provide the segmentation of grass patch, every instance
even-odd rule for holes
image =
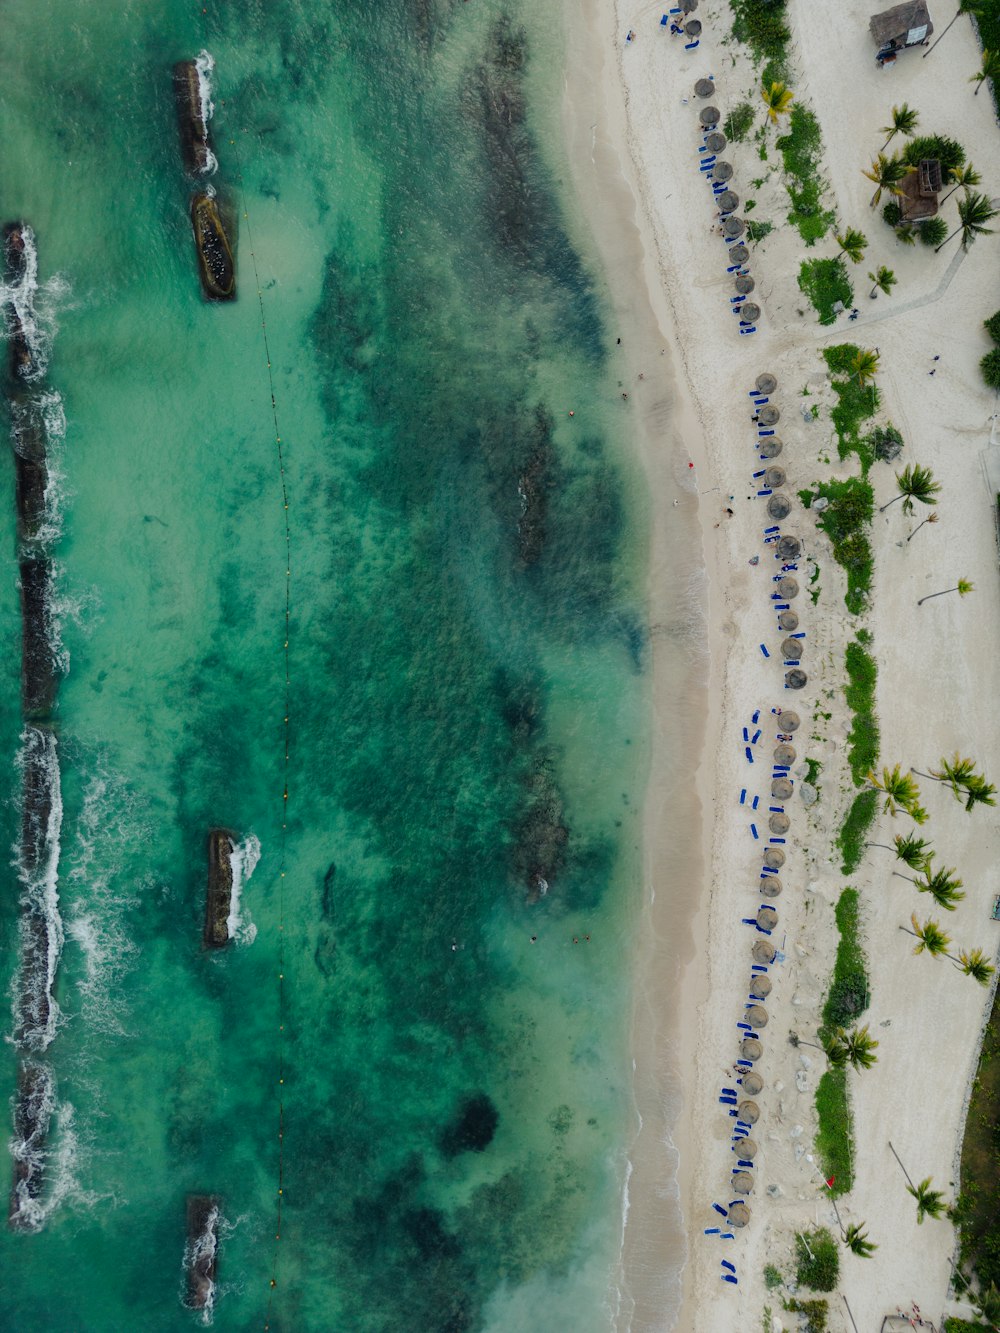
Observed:
[[[741,142],[745,140],[753,125],[755,117],[755,109],[753,104],[748,101],[742,101],[736,106],[725,119],[723,126],[723,131],[730,142]]]
[[[822,1299],[802,1300],[793,1298],[783,1301],[783,1307],[786,1311],[796,1313],[805,1317],[805,1322],[798,1325],[799,1333],[827,1333],[828,1327],[828,1302]]]
[[[875,709],[875,689],[878,665],[859,640],[848,644],[845,655],[848,683],[845,689],[846,700],[854,715],[848,739],[848,758],[855,786],[861,786],[867,774],[875,768],[879,752],[879,732]]]
[[[855,888],[845,888],[841,894],[835,909],[836,920],[840,934],[833,976],[823,1012],[823,1028],[848,1027],[869,1007],[870,990],[865,957],[860,938],[859,894]]]
[[[821,761],[810,758],[805,761],[807,770],[806,780],[811,786],[818,787],[817,781],[819,774],[822,770],[822,765]]]
[[[818,494],[829,500],[829,505],[821,512],[820,525],[831,539],[834,557],[847,572],[848,584],[845,603],[852,614],[859,614],[865,609],[871,586],[873,559],[868,533],[874,507],[873,488],[864,478],[853,477],[842,481],[832,480],[819,485]]]
[[[989,1333],[989,1326],[977,1322],[975,1323],[953,1316],[945,1317],[943,1328],[943,1333]]]
[[[983,1288],[995,1283],[1000,1288],[1000,1213],[997,1208],[997,1196],[1000,1191],[1000,995],[998,991],[986,1030],[966,1121],[961,1160],[962,1191],[956,1211],[961,1237],[960,1259],[963,1270],[973,1269]]]
[[[836,1196],[849,1192],[853,1184],[852,1143],[853,1137],[853,1125],[847,1089],[847,1073],[845,1069],[828,1069],[820,1078],[815,1097],[819,1126],[815,1143],[825,1178],[835,1180],[829,1192]]]
[[[865,790],[856,795],[836,840],[843,859],[841,869],[845,875],[852,874],[860,862],[863,854],[866,836],[874,820],[877,808],[877,793],[873,790]]]
[[[730,0],[734,18],[732,31],[736,40],[749,46],[757,62],[767,62],[770,68],[778,70],[774,77],[784,80],[790,32],[786,22],[786,9],[785,0],[781,0],[765,5],[758,0]]]
[[[817,259],[801,263],[798,281],[799,288],[806,294],[818,313],[820,325],[829,325],[835,322],[837,312],[834,307],[839,300],[845,308],[853,305],[853,290],[842,257]]]
[[[783,1284],[783,1278],[781,1272],[773,1265],[766,1265],[763,1271],[764,1284],[767,1290],[773,1290]]]
[[[966,153],[961,144],[947,136],[937,135],[915,137],[906,141],[902,153],[903,160],[909,165],[917,166],[922,159],[935,159],[940,161],[943,175],[947,182],[951,170],[964,165],[966,161]]]
[[[815,114],[804,104],[796,102],[792,107],[788,134],[777,140],[776,146],[782,154],[785,170],[790,178],[787,188],[793,205],[789,219],[798,229],[807,246],[811,246],[831,229],[835,221],[833,210],[823,210],[821,202],[824,183],[818,172],[823,148],[820,127]]]
[[[773,224],[766,221],[748,220],[746,222],[746,235],[749,242],[758,242],[763,239],[773,231]]]
[[[832,385],[839,401],[830,414],[838,436],[838,454],[843,461],[852,451],[859,456],[865,476],[874,460],[874,450],[869,437],[862,438],[860,427],[875,414],[881,403],[879,391],[873,383],[863,386],[859,384],[852,365],[855,356],[861,349],[852,344],[841,344],[824,350],[823,355],[833,376]]]
[[[810,1287],[814,1291],[829,1292],[835,1289],[839,1275],[839,1254],[837,1240],[827,1228],[818,1228],[810,1232],[796,1235],[797,1282],[801,1285]]]

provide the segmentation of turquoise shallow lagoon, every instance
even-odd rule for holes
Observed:
[[[214,1326],[374,1333],[607,1329],[619,1243],[630,1070],[627,1041],[649,709],[643,593],[647,526],[599,271],[566,226],[559,120],[561,15],[515,0],[318,0],[93,6],[66,0],[8,0],[0,82],[5,131],[2,216],[31,223],[39,253],[39,319],[52,340],[47,385],[63,399],[65,435],[54,432],[55,627],[68,663],[55,710],[61,772],[59,1030],[44,1055],[57,1084],[38,1230],[0,1237],[0,1325],[21,1330],[182,1329],[202,1319],[182,1306],[186,1195],[218,1194],[222,1215]],[[237,302],[213,307],[200,297],[175,120],[170,67],[206,47],[214,58],[216,189],[240,214]],[[207,829],[220,824],[260,841],[261,860],[243,889],[239,939],[218,953],[202,949]],[[13,651],[2,662],[0,754],[8,779],[0,833],[14,847],[19,832],[20,660]],[[280,880],[284,769],[285,516],[253,259],[259,276],[287,485],[291,560],[289,761],[285,878]],[[8,560],[0,617],[9,644],[20,642],[13,467],[0,470],[0,535]],[[16,984],[18,881],[12,866],[0,907],[6,985]],[[276,1243],[279,1101],[284,1105],[282,1228]],[[285,1017],[279,1032],[279,943],[283,937]],[[13,1096],[18,1055],[8,1044],[5,1083]]]

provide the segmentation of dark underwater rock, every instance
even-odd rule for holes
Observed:
[[[22,619],[22,703],[24,717],[29,720],[42,720],[50,717],[55,701],[59,671],[53,646],[50,609],[52,576],[49,561],[39,557],[22,557],[19,563]]]
[[[14,1159],[14,1171],[8,1218],[11,1229],[38,1230],[39,1223],[30,1204],[40,1197],[43,1184],[44,1156],[53,1103],[52,1074],[46,1065],[25,1061],[19,1066],[14,1103],[12,1154]]]
[[[215,167],[215,158],[211,151],[209,131],[203,108],[201,79],[197,63],[194,59],[175,63],[173,70],[173,80],[181,150],[186,170],[192,175],[204,175]]]
[[[236,294],[235,263],[227,229],[217,198],[209,193],[197,193],[192,197],[191,206],[192,227],[199,261],[199,270],[203,291],[207,299],[215,301],[235,300]],[[235,219],[231,217],[229,225],[233,228]]]
[[[465,1100],[460,1107],[455,1118],[441,1136],[441,1149],[445,1156],[453,1157],[465,1151],[482,1152],[488,1147],[494,1137],[499,1120],[499,1114],[492,1100],[484,1093],[477,1093]]]
[[[186,1204],[186,1220],[187,1242],[185,1248],[184,1264],[186,1272],[186,1305],[191,1309],[200,1310],[209,1309],[213,1306],[218,1264],[218,1244],[219,1198],[213,1195],[189,1195]]]
[[[546,894],[563,866],[569,831],[563,821],[564,815],[561,794],[544,760],[529,778],[526,807],[515,836],[514,866],[517,877],[528,888],[528,902],[535,902]]]

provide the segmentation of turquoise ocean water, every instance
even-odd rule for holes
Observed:
[[[0,1326],[14,1330],[172,1330],[200,1324],[184,1306],[185,1196],[209,1192],[222,1200],[214,1326],[365,1333],[606,1328],[618,1245],[630,1070],[627,1035],[648,711],[643,595],[646,523],[600,278],[561,185],[561,13],[515,0],[314,0],[82,5],[76,0],[7,0],[0,89],[5,129],[2,219],[26,219],[37,238],[39,331],[48,339],[52,610],[64,666],[55,715],[60,775],[58,1029],[42,1054],[56,1086],[34,1229],[5,1230],[0,1241]],[[200,298],[169,71],[204,48],[214,57],[216,188],[240,213],[237,303],[211,306]],[[20,611],[12,465],[0,469],[0,625],[11,647],[0,666],[0,758],[8,775],[0,836],[15,849],[20,831]],[[261,859],[243,888],[235,941],[218,953],[201,948],[208,828],[236,829]],[[289,504],[291,617],[287,837],[283,879],[285,517],[252,252],[259,272]],[[16,990],[19,882],[12,864],[0,903],[5,985]],[[281,1240],[276,1242],[279,1102],[284,1108]],[[19,1054],[8,1042],[4,1086],[13,1098]]]

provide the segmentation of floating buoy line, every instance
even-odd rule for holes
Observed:
[[[241,159],[236,139],[231,137],[229,144],[234,150],[241,209],[249,247],[257,295],[271,406],[274,441],[279,472],[284,522],[284,546],[285,566],[283,660],[284,674],[282,802],[279,847],[278,914],[278,1022],[276,1098],[277,1102],[277,1158],[276,1221],[271,1261],[264,1330],[270,1330],[273,1306],[278,1283],[283,1211],[285,1110],[286,1032],[284,915],[284,885],[287,869],[287,824],[289,804],[290,653],[291,557],[291,533],[284,450],[279,421],[263,297],[248,208]]]

